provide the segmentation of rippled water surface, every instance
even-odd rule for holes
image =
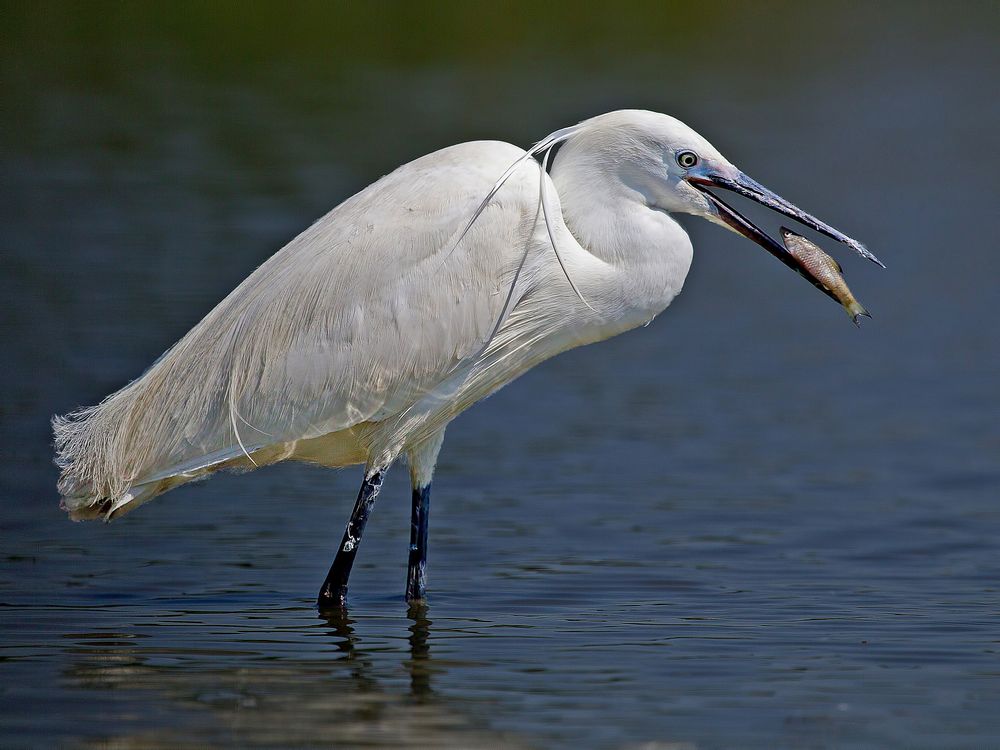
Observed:
[[[686,9],[478,11],[459,4],[370,17],[365,9],[283,10],[251,18],[220,5],[8,7],[0,63],[3,391],[0,413],[0,746],[293,746],[695,748],[853,747],[988,748],[1000,737],[1000,418],[996,224],[1000,138],[998,15],[994,4],[943,6],[910,3],[838,14],[796,3]],[[432,497],[429,605],[408,611],[402,600],[410,506],[406,470],[391,471],[357,561],[347,613],[323,617],[312,604],[358,490],[359,473],[287,465],[180,489],[115,524],[69,524],[57,508],[47,418],[96,400],[133,378],[267,256],[322,212],[401,162],[454,141],[492,136],[523,144],[588,114],[629,105],[678,113],[760,181],[868,243],[890,266],[885,272],[839,251],[851,286],[876,316],[858,332],[837,308],[746,240],[690,220],[696,260],[683,295],[649,327],[551,360],[450,426]]]

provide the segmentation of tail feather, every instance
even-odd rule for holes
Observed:
[[[135,435],[135,424],[142,424],[141,415],[134,416],[135,404],[144,400],[128,390],[141,386],[141,380],[129,385],[100,404],[52,420],[56,450],[56,463],[62,471],[57,485],[62,498],[60,506],[74,520],[114,520],[177,486],[206,478],[218,470],[245,471],[287,459],[294,452],[295,442],[228,447],[164,466],[155,462],[159,457],[138,447],[151,444]]]
[[[101,519],[108,521],[121,516],[140,506],[165,490],[159,487],[160,483],[151,483],[146,485],[139,485],[130,489],[117,497],[100,497],[89,495],[64,496],[60,504],[61,509],[67,512],[72,520],[76,521]]]
[[[128,421],[130,396],[137,384],[133,383],[109,397],[97,406],[82,409],[62,417],[54,417],[52,421],[56,453],[55,463],[62,470],[57,487],[63,499],[62,506],[75,518],[95,516],[108,512],[110,507],[121,502],[132,483],[141,460],[128,452],[122,444],[123,424]]]
[[[100,519],[109,520],[121,516],[165,491],[197,477],[166,471],[150,482],[151,472],[176,462],[165,458],[161,449],[163,441],[157,439],[164,429],[170,430],[170,419],[163,420],[163,392],[157,392],[158,381],[155,364],[145,375],[110,396],[98,405],[53,418],[52,423],[56,453],[55,462],[61,471],[57,487],[62,499],[61,506],[75,520]]]
[[[167,351],[141,376],[100,403],[52,420],[57,465],[61,470],[58,487],[63,507],[74,519],[118,517],[167,490],[198,477],[202,472],[191,472],[191,464],[202,456],[224,450],[230,441],[226,419],[226,382],[231,380],[228,362],[213,356],[213,338],[202,333],[204,321],[176,345]]]

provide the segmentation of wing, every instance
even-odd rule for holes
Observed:
[[[115,498],[133,485],[185,471],[276,443],[319,436],[399,412],[481,349],[502,310],[507,289],[535,223],[538,192],[538,166],[528,162],[511,177],[457,246],[470,218],[498,177],[525,151],[499,142],[474,142],[448,148],[404,165],[338,206],[265,262],[141,377],[100,404],[55,423],[64,497]]]

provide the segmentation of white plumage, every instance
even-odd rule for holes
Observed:
[[[637,227],[625,217],[588,252],[562,221],[558,187],[547,189],[553,232],[567,270],[596,314],[576,296],[560,269],[539,211],[539,166],[534,162],[520,164],[456,246],[473,213],[502,173],[526,151],[500,142],[473,142],[450,147],[406,164],[332,210],[268,260],[138,379],[97,406],[55,422],[65,504],[76,516],[118,515],[165,490],[220,467],[247,468],[289,458],[336,466],[369,462],[385,464],[443,428],[456,414],[540,361],[573,346],[597,340],[645,322],[666,306],[679,289],[690,261],[690,246],[678,226],[663,212],[647,217],[649,237],[644,247],[633,247]],[[526,251],[527,255],[506,320],[486,351],[479,353],[500,314],[511,282]],[[610,195],[585,211],[616,212],[621,197]],[[565,144],[556,169],[569,162],[570,144]],[[675,256],[667,274],[659,269],[665,256]]]
[[[409,458],[415,488],[429,484],[445,427],[456,415],[541,361],[570,348],[598,341],[645,323],[665,308],[680,290],[693,257],[690,240],[670,212],[694,213],[736,230],[777,251],[734,219],[735,212],[703,188],[710,183],[746,194],[849,244],[854,242],[753,183],[692,129],[665,115],[635,110],[609,113],[552,134],[529,152],[502,142],[472,142],[449,147],[406,164],[336,207],[266,261],[145,373],[97,406],[54,420],[63,505],[74,518],[116,517],[169,489],[223,468],[248,469],[292,458],[333,467],[362,463],[381,471],[403,453]],[[551,178],[531,156],[552,161]]]

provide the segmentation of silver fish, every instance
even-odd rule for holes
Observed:
[[[855,324],[860,327],[860,316],[872,317],[867,310],[858,302],[848,287],[842,275],[842,268],[836,260],[827,254],[818,245],[782,226],[781,231],[784,245],[803,271],[818,282],[841,303]]]

